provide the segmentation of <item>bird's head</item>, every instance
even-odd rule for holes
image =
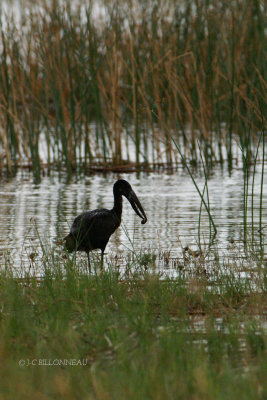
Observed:
[[[115,195],[117,194],[125,196],[127,198],[131,205],[134,210],[139,217],[142,218],[142,224],[144,224],[147,222],[147,218],[142,206],[131,186],[126,180],[120,179],[119,180],[115,182],[113,189]]]

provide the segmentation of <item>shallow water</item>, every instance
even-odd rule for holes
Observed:
[[[117,255],[123,256],[134,250],[137,254],[140,250],[157,253],[157,264],[159,268],[174,268],[175,263],[166,265],[166,253],[170,261],[183,258],[183,248],[187,246],[192,250],[198,249],[199,236],[203,251],[208,248],[210,236],[210,227],[207,213],[202,206],[200,237],[198,229],[200,198],[190,178],[184,169],[180,168],[172,173],[145,173],[97,174],[79,177],[68,181],[66,177],[55,173],[50,176],[43,177],[40,184],[34,185],[32,175],[20,170],[12,180],[0,180],[0,249],[1,265],[7,257],[16,268],[28,266],[33,253],[42,256],[40,242],[57,247],[56,241],[60,240],[67,234],[75,216],[84,211],[102,207],[111,208],[113,203],[112,187],[117,178],[128,179],[142,204],[148,217],[148,224],[142,225],[140,219],[134,212],[125,198],[123,205],[122,225],[111,238],[106,249],[106,257]],[[241,166],[235,168],[230,175],[226,169],[215,168],[208,182],[210,206],[218,232],[216,239],[216,244],[219,254],[230,259],[243,257],[243,172]],[[261,177],[259,164],[254,186],[254,210],[255,238],[259,241],[258,226]],[[267,208],[263,206],[262,215],[263,235],[267,230]],[[200,189],[204,188],[204,177],[198,172],[195,177]],[[251,195],[248,206],[248,231],[251,232]],[[266,193],[263,191],[263,205],[266,205]],[[264,175],[264,189],[267,182],[267,175]],[[251,179],[248,186],[251,194]]]

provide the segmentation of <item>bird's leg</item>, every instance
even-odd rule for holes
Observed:
[[[88,271],[90,275],[91,272],[91,266],[90,261],[89,250],[87,253],[88,267]]]
[[[103,269],[104,254],[104,250],[101,250],[101,269]]]

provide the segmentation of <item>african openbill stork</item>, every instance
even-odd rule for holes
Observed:
[[[122,206],[122,196],[125,196],[129,201],[133,209],[136,213],[142,219],[141,223],[144,224],[147,222],[147,218],[142,206],[131,186],[126,180],[120,179],[115,182],[113,187],[114,201],[114,207],[110,210],[103,208],[85,212],[76,217],[71,227],[70,232],[64,239],[66,248],[69,252],[78,251],[85,251],[87,254],[89,272],[91,272],[91,267],[89,253],[92,250],[97,249],[101,249],[101,266],[103,266],[103,258],[105,249],[110,237],[121,224]]]

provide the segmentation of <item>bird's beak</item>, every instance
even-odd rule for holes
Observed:
[[[142,219],[141,223],[144,224],[147,222],[147,218],[142,206],[134,191],[132,189],[130,193],[127,197],[133,209],[140,218],[142,218]]]

